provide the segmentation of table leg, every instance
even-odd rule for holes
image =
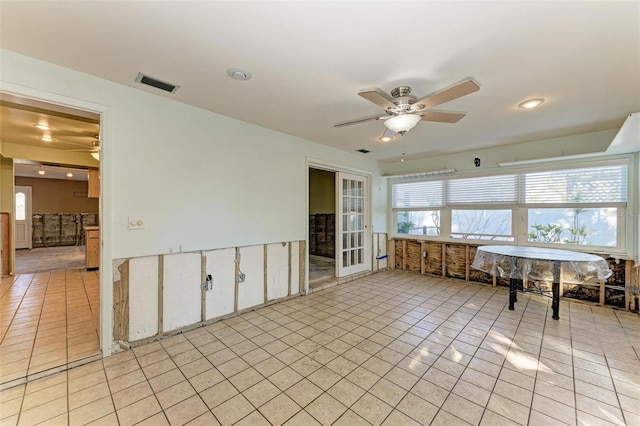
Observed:
[[[560,276],[560,268],[561,264],[558,261],[554,261],[553,268],[552,296],[552,306],[553,314],[552,318],[555,320],[559,320],[559,312],[560,292],[559,288]]]
[[[517,301],[517,278],[513,278],[517,276],[517,257],[511,257],[510,281],[509,302],[509,310],[515,310],[514,305]]]
[[[513,278],[510,279],[509,301],[509,310],[514,310],[514,303],[518,301],[516,300],[517,294],[517,280]]]

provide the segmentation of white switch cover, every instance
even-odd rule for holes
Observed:
[[[131,216],[129,217],[128,218],[128,229],[131,230],[143,230],[144,228],[144,219],[141,217],[135,216]]]

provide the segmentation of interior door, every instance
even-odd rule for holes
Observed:
[[[15,249],[28,249],[32,248],[32,213],[31,209],[32,193],[32,188],[29,186],[15,186]]]
[[[338,247],[336,259],[336,277],[342,277],[370,269],[370,259],[368,254],[370,249],[366,209],[368,204],[368,198],[365,177],[340,172],[336,174],[337,218],[336,217]]]

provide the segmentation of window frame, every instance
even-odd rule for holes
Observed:
[[[454,241],[460,243],[488,245],[493,244],[532,246],[621,255],[627,255],[633,237],[627,234],[627,229],[633,229],[634,224],[629,222],[628,212],[636,202],[633,191],[638,189],[633,180],[637,173],[632,155],[622,155],[615,158],[605,158],[589,161],[553,163],[542,164],[530,167],[513,167],[484,171],[480,173],[469,172],[446,176],[435,176],[421,179],[396,177],[389,179],[389,207],[391,226],[390,236],[394,238],[444,242]],[[626,166],[626,202],[594,203],[526,203],[525,182],[524,176],[528,173],[536,173],[548,171],[560,171],[584,168],[608,167],[612,165]],[[617,208],[616,246],[606,246],[558,243],[530,242],[528,238],[529,230],[529,209],[565,209],[578,206],[588,208]],[[516,203],[494,204],[468,204],[447,202],[447,181],[458,179],[490,177],[491,176],[518,174],[517,190],[518,194]],[[451,226],[452,211],[461,209],[472,210],[512,210],[512,231],[513,241],[481,239],[453,238]],[[444,181],[443,193],[444,207],[402,207],[394,208],[392,196],[394,184],[412,182],[431,181]],[[412,211],[440,211],[440,236],[416,234],[403,234],[397,232],[397,212]]]

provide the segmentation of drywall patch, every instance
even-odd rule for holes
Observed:
[[[129,259],[114,259],[112,262],[112,273],[113,281],[114,283],[120,281],[120,278],[121,280],[119,268],[121,264],[128,260]]]
[[[298,294],[300,291],[300,273],[299,250],[300,245],[298,241],[290,242],[290,287],[289,294],[292,295]]]
[[[197,253],[180,253],[163,256],[163,307],[162,332],[170,331],[181,327],[199,322],[201,318],[201,254]]]
[[[288,296],[289,290],[289,251],[287,245],[277,244],[269,244],[267,247],[267,262],[266,269],[267,291],[267,300],[270,301]]]
[[[158,297],[159,293],[158,288],[158,256],[150,256],[146,257],[134,258],[129,261],[129,317],[130,321],[129,330],[129,338],[133,341],[153,336],[158,333]]]
[[[239,249],[240,256],[239,265],[240,274],[244,274],[244,281],[238,284],[238,310],[246,309],[264,303],[264,249],[261,244],[260,246],[255,246],[243,247]]]
[[[206,320],[211,319],[234,312],[235,290],[235,248],[229,248],[227,249],[213,250],[205,253],[206,259],[206,274],[210,274],[212,278],[212,289],[205,291],[205,316]]]

